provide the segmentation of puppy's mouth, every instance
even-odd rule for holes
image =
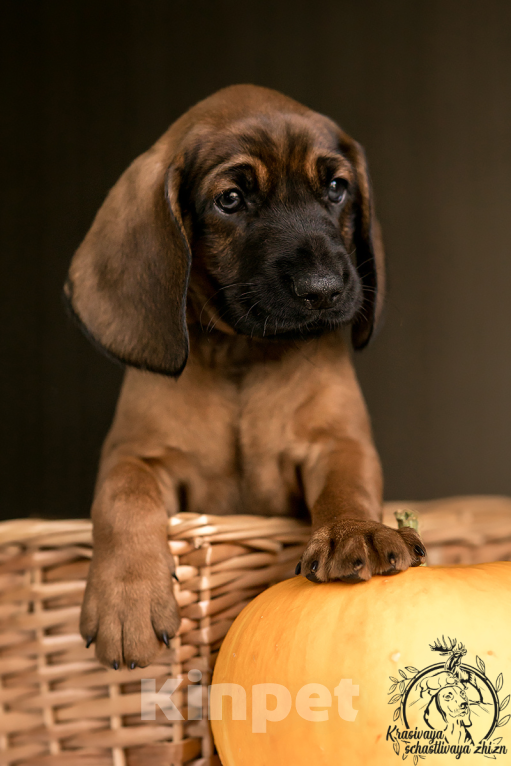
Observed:
[[[304,294],[297,299],[284,290],[278,289],[269,290],[266,285],[255,285],[248,295],[224,294],[220,311],[222,317],[236,333],[252,337],[279,340],[302,340],[314,338],[352,322],[362,306],[363,291],[359,278],[350,281],[333,301],[323,301],[314,294]]]

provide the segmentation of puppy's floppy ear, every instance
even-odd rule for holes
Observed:
[[[73,257],[64,291],[72,310],[88,333],[107,354],[129,365],[168,375],[179,375],[186,363],[188,352],[188,336],[185,317],[186,299],[191,257],[178,203],[180,171],[166,141],[160,140],[155,146],[132,163],[109,193],[83,242]]]
[[[363,349],[368,343],[382,311],[385,285],[385,260],[380,227],[374,215],[371,185],[364,151],[358,143],[343,133],[341,139],[341,149],[351,162],[355,170],[356,180],[355,215],[353,239],[356,252],[357,269],[362,281],[363,293],[363,304],[352,325],[352,341],[355,349]]]

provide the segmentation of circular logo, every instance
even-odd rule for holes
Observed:
[[[431,650],[445,658],[445,662],[439,662],[420,669],[410,666],[398,670],[399,677],[390,677],[391,682],[388,705],[395,705],[392,722],[388,729],[386,738],[391,744],[396,754],[404,759],[411,755],[414,766],[429,754],[452,754],[458,759],[465,755],[482,754],[490,758],[508,754],[507,746],[498,730],[509,722],[511,715],[502,713],[510,703],[510,694],[501,699],[499,695],[504,685],[503,674],[499,674],[494,683],[488,677],[484,661],[477,655],[473,666],[466,661],[467,649],[457,640],[443,637],[430,646]]]
[[[476,743],[489,738],[493,732],[498,722],[499,705],[496,691],[491,683],[478,669],[461,663],[453,670],[446,670],[444,662],[427,667],[416,674],[407,687],[402,700],[402,715],[404,725],[408,728],[427,728],[443,733],[446,740],[453,744]]]

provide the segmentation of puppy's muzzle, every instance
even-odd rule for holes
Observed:
[[[307,308],[311,310],[327,309],[334,308],[341,297],[344,286],[344,281],[341,274],[332,272],[330,273],[311,273],[298,276],[292,278],[292,289],[295,297]]]

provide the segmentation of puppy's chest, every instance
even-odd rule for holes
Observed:
[[[235,338],[222,346],[214,345],[196,350],[182,376],[174,386],[170,406],[173,431],[169,438],[190,457],[194,477],[190,497],[190,510],[213,513],[296,514],[301,492],[297,466],[306,447],[299,439],[296,432],[295,415],[304,398],[310,394],[299,373],[300,365],[292,353],[271,349],[274,356],[247,345],[247,339]]]
[[[267,370],[265,376],[254,376],[240,384],[216,386],[209,390],[198,388],[182,410],[186,417],[179,438],[192,461],[194,477],[192,486],[190,510],[213,513],[245,513],[280,515],[303,513],[303,502],[298,466],[306,453],[307,444],[297,436],[295,417],[302,395],[290,385],[290,380],[272,380]]]
[[[283,401],[277,402],[269,396],[265,402],[251,402],[241,409],[236,436],[236,464],[240,504],[243,512],[271,515],[296,515],[302,512],[303,497],[298,467],[301,455],[306,451],[306,444],[300,442],[295,433],[292,408]]]

